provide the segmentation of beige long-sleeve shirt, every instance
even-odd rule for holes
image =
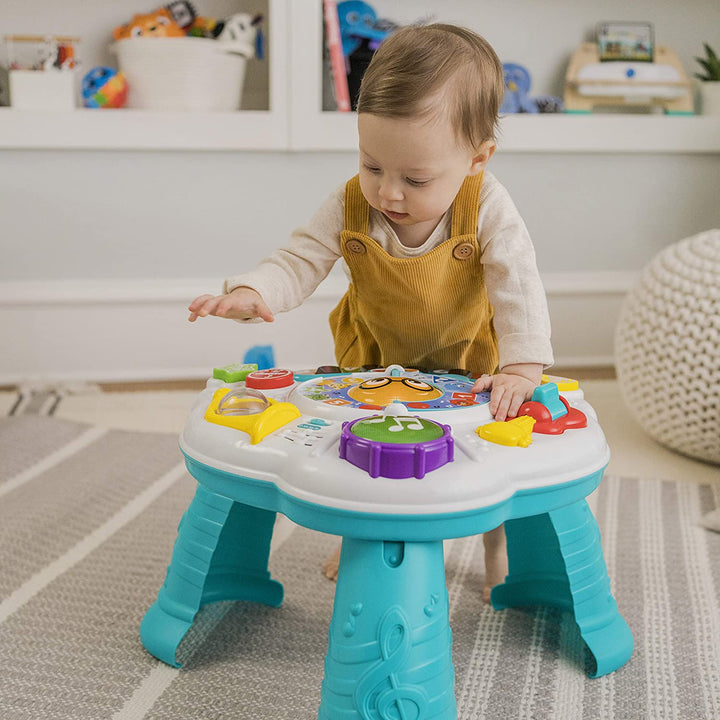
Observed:
[[[517,363],[539,363],[546,367],[553,363],[548,307],[536,263],[535,252],[526,227],[507,191],[493,175],[486,170],[480,197],[477,238],[480,247],[487,293],[494,310],[494,325],[497,336],[500,368]],[[344,226],[344,209],[345,187],[344,183],[328,197],[306,225],[294,231],[288,244],[264,259],[254,271],[226,278],[224,293],[244,285],[259,292],[273,313],[292,310],[310,296],[341,257],[340,234]],[[445,213],[428,239],[421,246],[413,248],[402,245],[386,216],[370,208],[369,234],[390,256],[409,259],[427,253],[450,237],[451,225],[451,209]]]

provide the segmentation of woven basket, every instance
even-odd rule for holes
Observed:
[[[128,94],[127,107],[155,110],[185,111],[190,110],[231,111],[240,109],[247,59],[254,56],[254,48],[247,43],[239,42],[227,43],[205,38],[140,38],[121,39],[111,46],[111,51],[117,55],[119,68],[128,81]]]
[[[720,230],[715,229],[683,240],[662,251],[643,271],[637,285],[630,291],[623,304],[615,334],[615,357],[619,384],[626,404],[648,434],[671,449],[704,461],[720,463]]]

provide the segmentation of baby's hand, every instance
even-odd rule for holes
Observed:
[[[491,388],[491,394],[489,408],[496,421],[503,421],[507,419],[516,417],[519,408],[522,403],[530,399],[535,388],[539,384],[542,373],[542,364],[519,364],[504,367],[502,372],[492,376],[485,375],[477,379],[471,392],[481,392]]]
[[[189,321],[193,322],[199,317],[205,317],[209,315],[236,320],[250,320],[258,317],[267,322],[272,322],[275,318],[259,293],[247,287],[239,287],[229,293],[217,296],[207,295],[200,296],[193,301],[188,308],[190,312]]]

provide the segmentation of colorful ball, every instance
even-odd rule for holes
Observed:
[[[84,105],[89,108],[122,108],[127,100],[128,85],[124,75],[112,68],[100,66],[92,69],[83,77],[81,89]]]

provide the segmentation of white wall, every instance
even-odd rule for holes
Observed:
[[[254,341],[275,343],[284,362],[321,363],[331,362],[326,316],[342,287],[331,283],[325,295],[270,328],[248,330],[211,320],[204,329],[185,328],[183,306],[195,293],[216,290],[223,276],[251,267],[309,215],[326,194],[355,171],[354,153],[9,151],[0,152],[0,329],[9,346],[0,356],[0,383],[46,375],[100,378],[177,376],[234,360]],[[690,234],[720,225],[720,155],[678,154],[497,154],[490,166],[510,190],[534,237],[539,265],[548,285],[558,360],[592,364],[612,360],[612,322],[629,279],[664,246]],[[503,60],[526,63],[535,77],[534,93],[561,92],[565,63],[575,45],[590,34],[597,20],[648,19],[655,23],[657,41],[675,47],[688,70],[704,39],[720,48],[720,4],[715,0],[672,2],[588,2],[471,2],[467,0],[402,3],[376,0],[381,15],[405,22],[433,12],[437,19],[473,25],[491,39]],[[102,31],[153,5],[137,0],[95,3],[11,0],[0,8],[1,32],[80,32],[87,35],[88,64],[103,60]],[[221,15],[228,9],[257,9],[250,3],[206,2],[200,10]],[[171,358],[131,348],[161,342],[166,332]],[[118,343],[111,354],[95,352]],[[91,319],[87,309],[95,304],[97,312]],[[602,330],[592,324],[605,318]]]
[[[11,151],[0,153],[0,209],[3,243],[0,281],[30,280],[218,277],[251,267],[271,249],[284,241],[293,227],[304,222],[330,191],[357,170],[354,153],[168,153]],[[720,161],[717,155],[498,155],[491,161],[490,169],[507,185],[535,240],[540,269],[544,272],[612,270],[639,270],[660,248],[683,237],[720,224],[720,205],[717,201]]]

